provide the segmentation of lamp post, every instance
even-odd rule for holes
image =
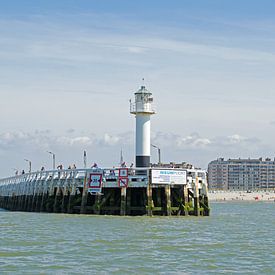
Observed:
[[[155,145],[152,144],[150,145],[158,150],[158,164],[161,164],[161,152],[159,147]]]
[[[29,163],[29,173],[31,173],[31,169],[32,165],[31,161],[27,159],[24,159],[25,161]]]
[[[46,152],[50,154],[51,154],[53,158],[53,170],[55,170],[55,154],[53,152],[49,151]]]

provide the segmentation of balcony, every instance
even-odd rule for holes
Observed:
[[[141,113],[154,114],[156,113],[155,108],[151,103],[146,103],[136,102],[138,103],[134,102],[136,103],[130,103],[130,113],[133,114]]]

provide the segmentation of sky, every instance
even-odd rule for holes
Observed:
[[[169,1],[87,0],[0,0],[0,178],[14,174],[14,169],[27,170],[28,164],[24,159],[31,160],[34,171],[43,166],[50,170],[52,163],[49,151],[55,152],[57,164],[62,163],[65,167],[75,163],[79,168],[83,167],[83,150],[87,151],[88,163],[97,162],[100,167],[119,165],[121,148],[127,164],[135,161],[135,117],[129,113],[129,100],[143,83],[153,93],[157,114],[151,117],[152,143],[161,148],[162,162],[188,162],[202,168],[207,168],[207,164],[218,157],[233,158],[244,158],[275,157],[275,115],[275,0],[241,0],[237,1],[219,0],[173,0]],[[157,162],[157,149],[151,148],[151,162]]]

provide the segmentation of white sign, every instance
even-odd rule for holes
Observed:
[[[186,171],[184,170],[167,170],[157,169],[153,169],[152,172],[152,183],[155,184],[178,184],[182,185],[186,184]]]
[[[128,177],[128,168],[120,168],[119,171],[119,177],[122,178]]]
[[[101,192],[102,184],[102,173],[91,173],[89,177],[88,186],[88,192],[93,193],[99,193]]]

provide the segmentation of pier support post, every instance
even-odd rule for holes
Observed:
[[[19,195],[17,194],[14,199],[15,199],[14,204],[14,209],[15,211],[19,210],[19,206],[18,208],[19,204]]]
[[[40,192],[38,192],[36,196],[36,199],[34,203],[34,212],[38,212],[40,211],[41,203],[41,197],[42,197]]]
[[[60,198],[61,188],[59,187],[57,187],[55,195],[54,202],[53,212],[56,213],[60,212]]]
[[[10,210],[11,210],[11,203],[12,195],[9,195],[7,198],[7,209]]]
[[[195,216],[200,216],[200,212],[199,197],[198,181],[198,177],[196,177],[194,188],[194,212]]]
[[[152,191],[152,187],[150,183],[148,183],[147,190],[147,214],[148,216],[152,216],[153,214],[153,206]]]
[[[72,212],[73,214],[73,202],[75,198],[75,193],[76,191],[74,185],[69,191],[69,195],[68,204],[67,213],[71,214]]]
[[[84,180],[83,184],[82,197],[81,203],[80,214],[86,214],[86,210],[88,195],[87,180],[87,176],[86,174]]]
[[[10,206],[11,206],[12,195],[9,195],[7,199],[7,209],[10,210],[11,210]]]
[[[34,194],[32,193],[30,194],[29,194],[28,198],[28,202],[27,211],[30,212],[32,211],[32,203]]]
[[[171,215],[171,189],[170,185],[166,185],[165,187],[165,191],[166,205],[165,204],[166,208],[165,206],[166,210],[166,215],[169,216]]]
[[[183,194],[184,210],[184,215],[187,216],[189,215],[188,210],[188,205],[189,201],[188,196],[188,191],[187,184],[185,184],[183,188]]]
[[[35,204],[37,196],[36,191],[37,190],[34,190],[32,198],[30,211],[33,212],[35,211]]]
[[[132,200],[132,193],[133,189],[132,188],[128,188],[127,192],[126,201],[126,213],[127,215],[131,215],[131,210],[132,202],[131,204]]]
[[[20,211],[22,211],[22,201],[23,197],[21,193],[18,195],[18,197],[17,210]]]
[[[17,211],[17,207],[18,197],[15,193],[13,200],[13,210],[16,211]]]
[[[208,188],[206,183],[204,183],[203,186],[202,190],[203,196],[202,200],[203,200],[204,213],[202,214],[205,216],[209,216],[210,212],[209,204],[208,199]]]
[[[8,210],[14,211],[13,210],[13,204],[14,198],[14,194],[12,194],[9,198],[9,206]]]
[[[199,216],[200,215],[199,208],[199,198],[198,197],[194,197],[194,212],[195,216]]]
[[[45,188],[42,192],[42,195],[40,207],[40,212],[44,212],[45,208],[44,206],[46,197],[47,196],[47,192],[45,192]]]
[[[23,195],[20,194],[19,198],[18,209],[19,211],[23,211],[22,206],[23,208]]]
[[[22,193],[20,201],[20,210],[23,211],[24,211],[24,207],[25,197],[24,193]]]
[[[95,198],[94,211],[95,214],[100,215],[101,209],[101,195],[99,195],[97,194]]]
[[[61,206],[61,212],[63,213],[67,213],[68,207],[68,199],[69,201],[68,194],[68,188],[66,185],[63,189],[63,194]]]
[[[184,209],[184,187],[182,184],[178,189],[178,200],[177,198],[178,203],[178,207],[177,216],[179,216],[183,215]]]
[[[22,211],[21,203],[21,199],[22,199],[21,193],[18,193],[17,200],[16,210],[18,211]]]
[[[167,215],[166,199],[165,186],[157,186],[157,188],[152,188],[152,192],[153,208],[153,214],[155,210],[157,214],[158,215]]]
[[[205,216],[209,216],[210,212],[209,208],[208,197],[206,194],[204,197],[204,204],[207,208],[204,209],[204,214]]]
[[[28,204],[29,190],[29,184],[27,184],[24,191],[23,207],[23,211],[28,211],[27,206],[28,208]]]
[[[6,209],[9,210],[10,196],[9,194],[6,201]]]
[[[126,187],[122,187],[121,190],[121,199],[120,214],[121,216],[125,216],[126,214],[126,201],[127,197],[126,196],[127,192],[127,188]]]
[[[15,204],[16,200],[16,196],[15,193],[12,197],[12,206],[11,207],[12,211],[15,211]]]
[[[14,203],[13,210],[15,211],[19,210],[17,209],[18,205],[18,199],[19,199],[18,195],[15,195],[14,199]]]
[[[28,194],[25,194],[23,200],[23,211],[27,211],[28,196]]]
[[[11,204],[10,208],[13,212],[15,209],[14,210],[15,198],[15,194],[13,194],[11,198]]]

